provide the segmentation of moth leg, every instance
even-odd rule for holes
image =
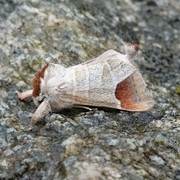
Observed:
[[[16,92],[18,96],[19,99],[22,100],[26,99],[28,97],[32,96],[32,94],[33,90],[29,90],[21,93],[17,91]]]
[[[45,117],[51,110],[51,108],[49,104],[48,100],[45,99],[39,106],[33,115],[31,119],[30,125],[31,127],[39,120]]]
[[[74,105],[73,107],[77,108],[81,108],[87,110],[92,111],[92,109],[88,107],[79,105]]]

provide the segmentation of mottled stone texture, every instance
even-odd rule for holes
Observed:
[[[0,0],[0,122],[0,179],[64,179],[68,180],[75,179],[83,180],[88,179],[134,179],[180,179],[180,97],[177,90],[180,83],[180,46],[179,35],[180,20],[179,16],[180,4],[178,0],[100,0],[50,0]],[[108,109],[94,108],[90,111],[75,109],[65,110],[59,113],[49,115],[42,121],[35,125],[32,131],[27,130],[30,118],[36,107],[30,98],[24,102],[19,101],[14,91],[21,90],[26,90],[30,88],[33,75],[48,62],[60,63],[66,67],[80,63],[97,56],[106,50],[111,49],[123,52],[122,45],[126,42],[140,43],[140,51],[135,60],[156,100],[156,105],[151,111],[142,113],[134,113]]]

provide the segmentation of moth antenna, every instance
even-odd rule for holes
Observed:
[[[127,55],[128,59],[132,59],[137,53],[139,49],[139,48],[138,44],[134,44],[129,43],[125,44],[125,45],[124,49],[125,47],[125,54]]]

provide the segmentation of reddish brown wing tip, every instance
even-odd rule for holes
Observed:
[[[47,69],[48,65],[48,64],[44,66],[35,76],[32,82],[33,88],[32,96],[35,97],[39,96],[40,90],[40,86],[41,80],[40,79],[44,77],[45,70]]]
[[[150,109],[154,104],[154,102],[151,95],[147,90],[145,86],[144,79],[143,81],[142,77],[139,72],[136,72],[136,73],[132,75],[123,81],[118,84],[116,88],[115,94],[116,98],[120,101],[121,107],[122,109],[130,111],[146,111]]]

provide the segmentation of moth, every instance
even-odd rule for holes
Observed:
[[[73,66],[66,68],[62,65],[50,63],[44,66],[35,76],[32,83],[33,85],[33,89],[18,94],[19,99],[23,100],[31,95],[34,101],[34,102],[38,107],[31,119],[31,125],[32,125],[44,117],[50,112],[54,112],[66,108],[77,107],[85,107],[89,106],[113,108],[121,110],[132,111],[147,111],[155,104],[151,94],[146,88],[146,84],[139,70],[132,60],[138,50],[138,46],[135,44],[127,44],[125,47],[125,55],[112,50],[108,50],[96,58],[78,65]]]

